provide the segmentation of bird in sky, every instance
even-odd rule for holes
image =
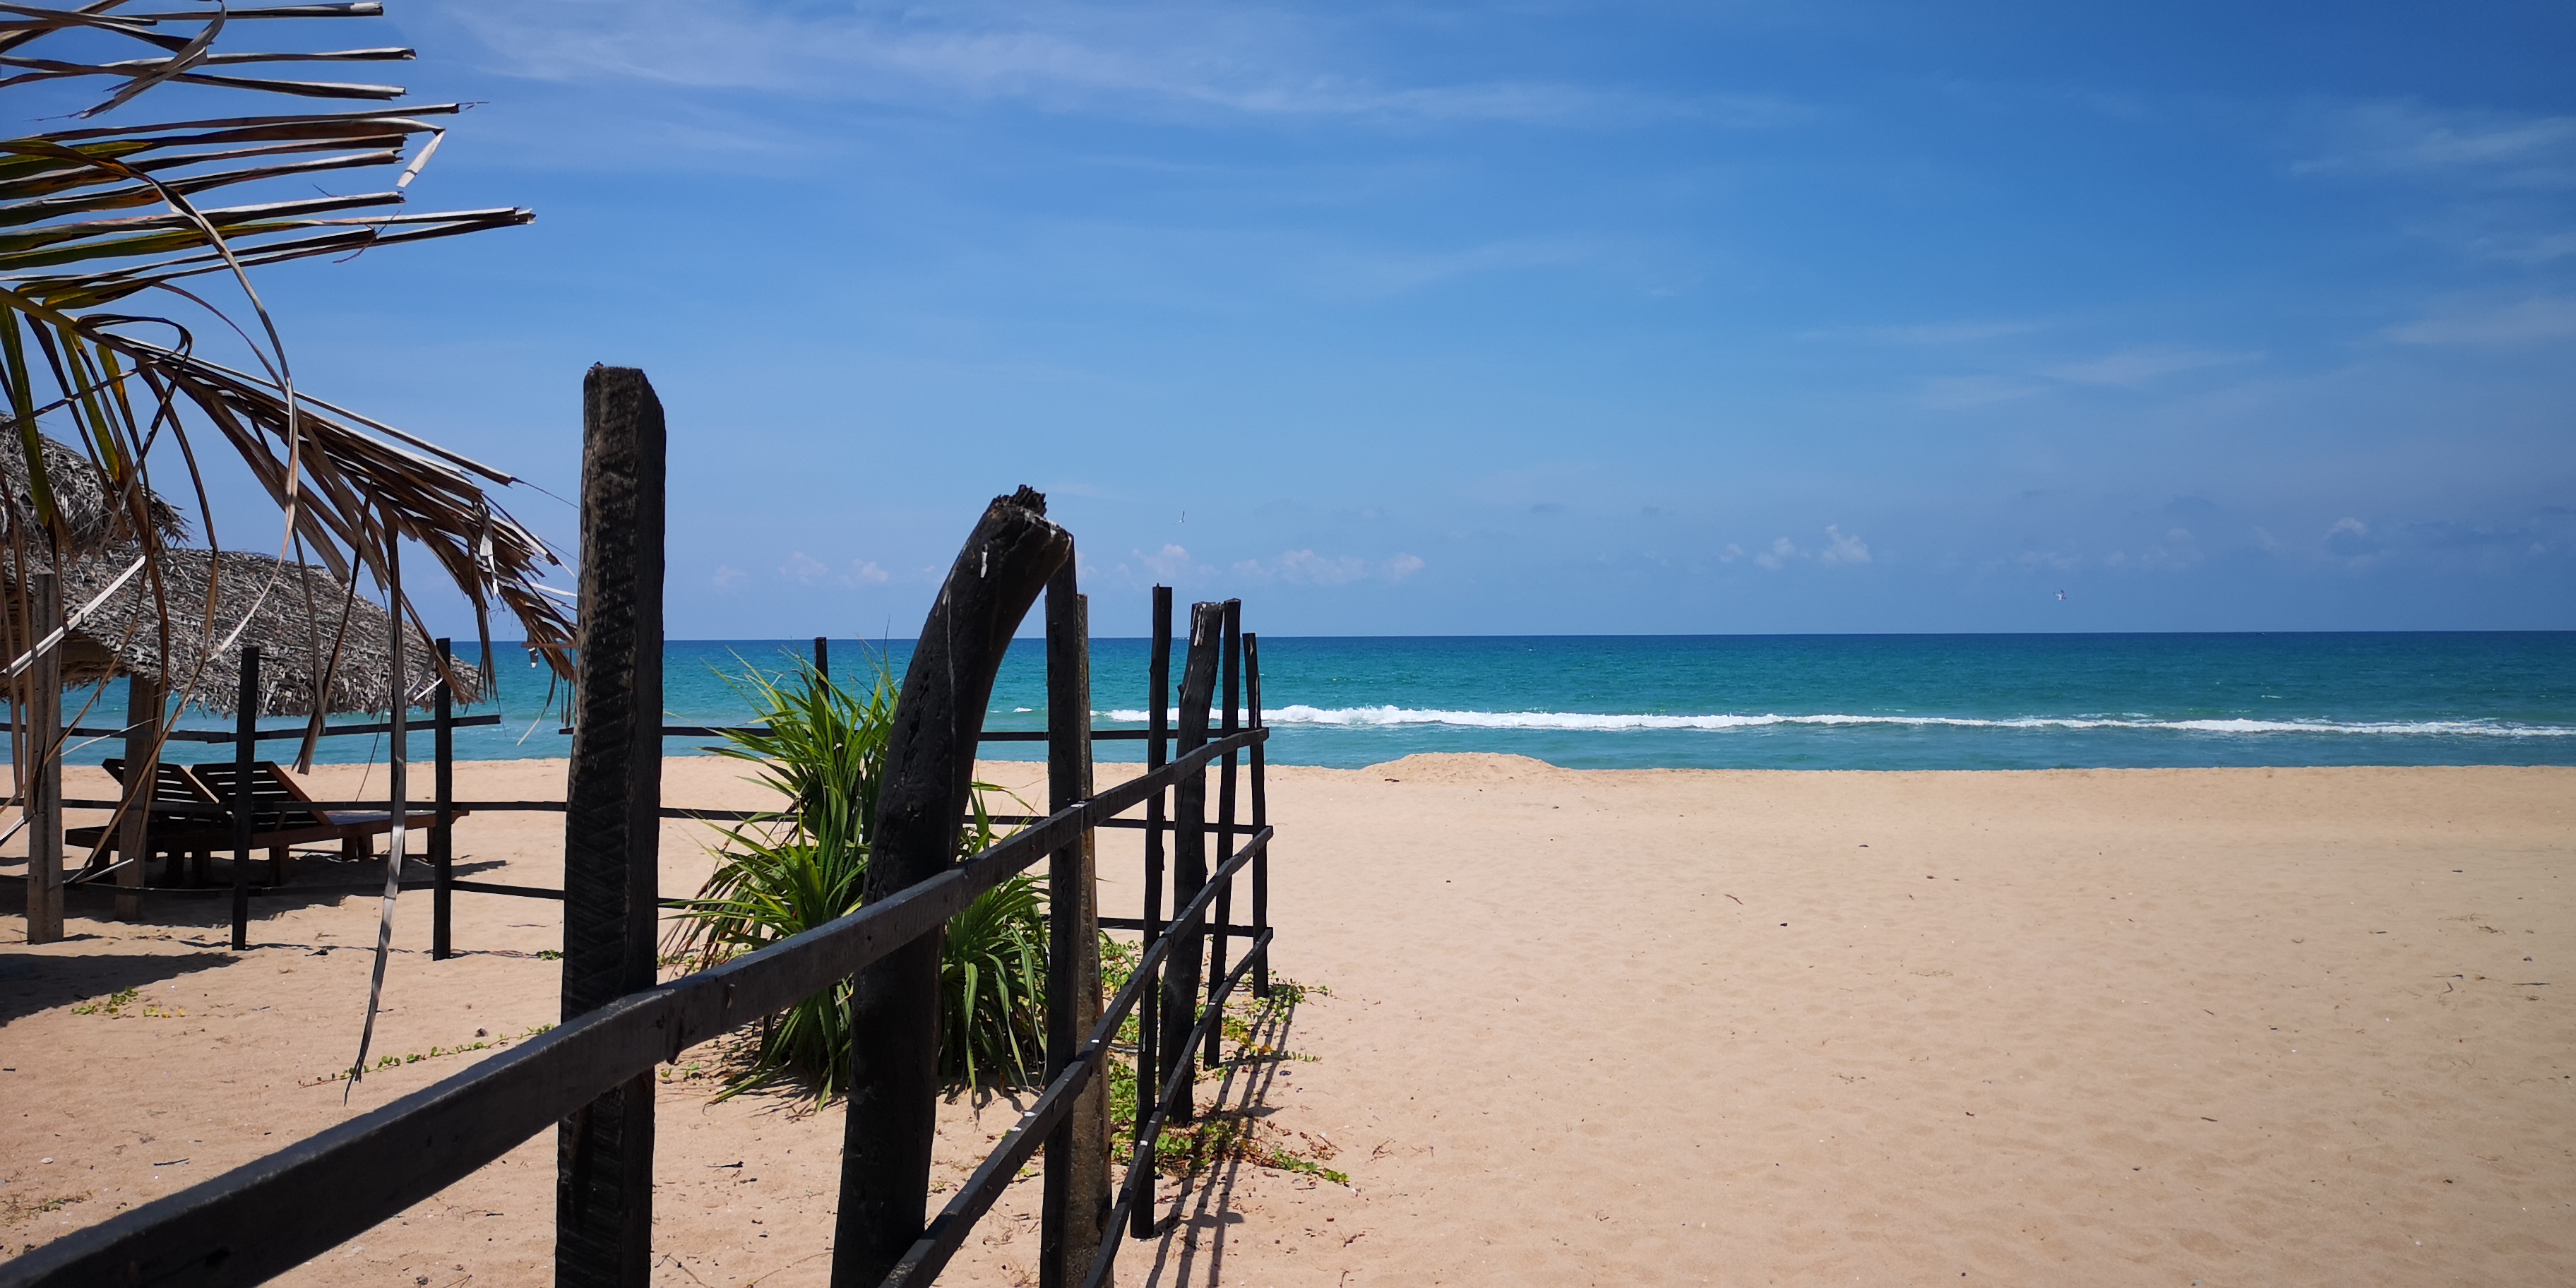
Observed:
[[[2056,599],[2064,602],[2067,598],[2067,593],[2062,589],[2055,592]]]

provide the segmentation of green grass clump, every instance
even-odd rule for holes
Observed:
[[[679,955],[701,969],[836,920],[860,907],[897,692],[891,673],[879,664],[864,692],[845,688],[800,660],[796,671],[774,676],[753,670],[732,681],[767,732],[730,732],[716,753],[757,766],[754,778],[789,800],[789,815],[719,829],[716,870],[680,913],[673,935]],[[956,1086],[1025,1086],[1041,1076],[1046,934],[1044,886],[1024,873],[985,893],[950,921],[942,969],[942,1075]],[[759,1087],[797,1085],[823,1101],[844,1091],[850,1064],[847,982],[809,997],[764,1024],[719,1098]],[[977,783],[958,857],[979,852],[999,838],[984,797],[997,788]]]
[[[70,1013],[78,1015],[102,1014],[110,1018],[125,1018],[129,1008],[142,1018],[184,1018],[184,1011],[148,1002],[139,1002],[138,989],[126,988],[106,997],[73,1006]]]
[[[1186,1124],[1167,1123],[1160,1134],[1155,1162],[1159,1175],[1187,1179],[1221,1162],[1237,1161],[1349,1185],[1348,1174],[1322,1165],[1336,1154],[1335,1146],[1322,1138],[1284,1132],[1241,1105],[1201,1106],[1196,1121]],[[1311,994],[1325,991],[1273,974],[1269,999],[1255,998],[1247,983],[1229,994],[1219,1025],[1221,1064],[1201,1070],[1201,1081],[1254,1064],[1279,1060],[1311,1061],[1314,1057],[1282,1048],[1275,1042],[1293,1011]],[[1139,1090],[1135,1067],[1138,1013],[1123,1021],[1108,1067],[1113,1162],[1121,1168],[1132,1155],[1139,1118]],[[1141,956],[1140,946],[1103,935],[1101,953],[1104,993],[1113,996],[1125,986]],[[1151,1014],[1154,998],[1139,999],[1138,1012]]]

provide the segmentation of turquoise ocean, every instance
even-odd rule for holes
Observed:
[[[2504,633],[1263,638],[1263,699],[1276,763],[1357,767],[1419,752],[1506,752],[1578,768],[1989,769],[2197,766],[2576,764],[2576,632]],[[666,650],[666,704],[672,724],[735,724],[748,710],[728,676],[791,667],[811,641],[672,641]],[[564,756],[558,693],[516,647],[499,645],[500,668],[499,726],[459,730],[456,754],[465,760]],[[1094,717],[1101,728],[1141,728],[1148,704],[1146,640],[1094,641]],[[1039,642],[1023,639],[1010,650],[987,720],[990,729],[1041,729],[1045,679]],[[909,648],[833,640],[832,669],[847,682],[882,663],[900,676]],[[70,710],[98,697],[83,726],[111,726],[125,709],[121,685],[66,695]],[[343,763],[383,759],[382,736],[326,739],[322,760]],[[992,744],[994,758],[1038,758],[1037,744]],[[1101,743],[1103,760],[1139,758],[1137,743]],[[670,755],[701,754],[707,738],[668,740]],[[226,748],[175,748],[179,760],[222,758]],[[73,757],[91,763],[117,750],[102,739]],[[426,758],[430,739],[416,734],[410,755]],[[229,727],[220,719],[190,717],[191,726]],[[282,758],[294,744],[278,741],[263,751]]]

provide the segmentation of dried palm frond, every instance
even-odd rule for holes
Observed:
[[[67,584],[86,558],[115,547],[156,566],[171,622],[211,647],[251,610],[234,599],[304,598],[312,576],[344,588],[363,570],[394,586],[385,552],[397,537],[419,541],[474,609],[488,676],[492,604],[517,617],[531,645],[567,675],[571,621],[537,586],[554,553],[492,498],[516,478],[297,389],[284,346],[247,275],[254,266],[528,223],[533,214],[518,207],[414,214],[398,208],[461,104],[445,103],[79,127],[0,141],[0,414],[8,423],[0,557],[19,570],[61,565]],[[413,55],[395,48],[273,53],[216,52],[231,22],[378,16],[376,3],[143,12],[119,0],[79,5],[0,3],[0,87],[98,78],[110,88],[82,117],[111,113],[158,85],[183,84],[304,97],[395,100],[402,88],[213,72],[254,63],[399,61]],[[209,427],[283,511],[276,558],[249,564],[207,554],[193,577],[178,562],[179,517],[148,486],[155,447],[174,446],[194,491],[208,544],[217,536],[197,446]],[[217,205],[213,196],[248,184],[402,164],[384,191]],[[244,340],[255,357],[246,370],[201,356],[196,333],[175,317],[134,311],[150,292]],[[226,276],[247,300],[248,328],[196,291],[188,278]],[[86,56],[103,42],[128,44],[135,58],[40,57],[34,45],[64,45]],[[23,577],[11,577],[1,597],[11,621],[29,618]],[[397,588],[392,611],[418,625],[418,614]],[[46,446],[39,425],[51,423],[67,445]],[[339,693],[338,677],[321,676],[318,689]],[[200,687],[196,701],[230,701]]]

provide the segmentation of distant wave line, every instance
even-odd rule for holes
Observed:
[[[2476,720],[2349,722],[2228,718],[2169,720],[2103,717],[2027,717],[2000,719],[1897,715],[1813,714],[1805,715],[1683,715],[1419,710],[1387,706],[1328,709],[1293,705],[1263,712],[1268,724],[1340,727],[1383,727],[1434,725],[1488,729],[1572,731],[1681,730],[1721,731],[1781,726],[1900,726],[2002,729],[2120,729],[2202,733],[2415,736],[2576,737],[2576,726],[2510,724]],[[1149,714],[1140,708],[1098,712],[1100,719],[1141,724]]]

